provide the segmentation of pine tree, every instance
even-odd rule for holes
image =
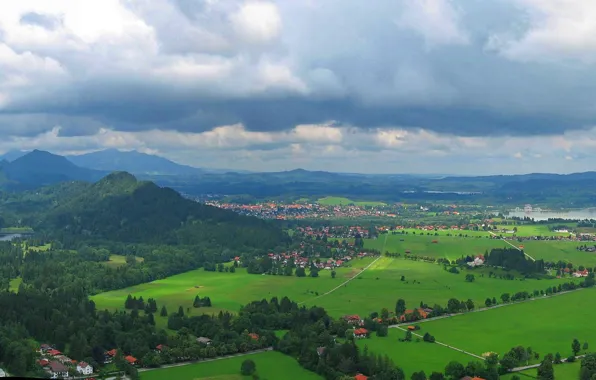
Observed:
[[[165,306],[166,305],[162,306],[160,314],[161,317],[166,317],[168,314],[167,310]]]
[[[184,311],[182,306],[179,306],[178,312],[178,316],[183,317],[184,315]]]
[[[201,301],[199,296],[197,294],[197,297],[196,295],[193,303],[193,307],[197,308],[201,306]]]
[[[132,309],[134,302],[132,297],[129,293],[128,296],[125,302],[125,308],[128,309]]]

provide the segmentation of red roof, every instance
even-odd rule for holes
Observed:
[[[43,367],[47,366],[49,363],[49,361],[45,359],[43,359],[39,361],[39,364]]]
[[[247,334],[250,335],[248,336],[255,340],[258,340],[259,339],[259,335],[255,333],[251,333]]]
[[[52,356],[60,355],[61,353],[60,351],[55,349],[52,349],[48,351],[48,354]]]
[[[107,355],[112,356],[112,357],[116,355],[117,350],[116,349],[112,349],[112,350],[106,352]]]
[[[89,366],[89,364],[85,362],[80,362],[79,365],[81,368],[87,368],[85,367]]]
[[[363,328],[358,328],[360,329],[355,329],[354,332],[355,335],[366,335],[368,332],[369,331]]]
[[[137,359],[132,356],[128,355],[130,356],[126,356],[125,359],[127,361],[131,364],[133,364],[137,362]]]
[[[156,349],[160,351],[163,349],[163,345],[161,344],[160,344],[156,346]]]
[[[353,378],[356,380],[367,380],[368,378],[368,377],[362,374],[358,374]]]

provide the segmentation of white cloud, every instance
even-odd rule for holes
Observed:
[[[270,2],[250,0],[240,6],[239,10],[231,16],[232,23],[233,27],[240,38],[252,43],[267,43],[276,39],[280,34],[282,27],[282,21],[276,5]]]

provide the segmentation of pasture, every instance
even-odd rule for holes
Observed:
[[[104,263],[107,265],[116,268],[121,266],[126,265],[126,256],[120,255],[110,255],[109,259],[110,260]],[[143,262],[145,258],[139,257],[135,257],[136,262]]]
[[[301,367],[293,358],[277,352],[273,351],[269,352],[259,353],[236,357],[219,359],[193,364],[140,372],[140,378],[143,380],[160,380],[165,379],[188,380],[239,380],[252,379],[252,376],[242,376],[240,372],[241,365],[243,361],[249,359],[254,361],[256,365],[256,372],[261,380],[274,380],[290,378],[298,380],[314,380],[323,379],[320,376]]]
[[[558,365],[554,365],[555,379],[560,380],[574,380],[579,378],[580,368],[580,360],[572,363],[563,363]],[[515,373],[507,374],[500,377],[500,379],[505,380],[511,380],[515,374],[522,379],[527,379],[536,378],[537,374],[537,369],[533,368]]]
[[[401,342],[397,339],[404,338],[405,332],[399,329],[391,328],[387,337],[378,337],[372,333],[370,339],[361,339],[357,341],[360,348],[368,347],[369,352],[382,355],[386,354],[398,366],[404,370],[407,379],[409,379],[412,373],[422,370],[429,376],[433,371],[444,372],[446,365],[451,361],[457,361],[465,365],[471,361],[480,361],[473,357],[437,344],[429,343],[422,341],[416,341],[415,336],[413,341],[409,342]],[[425,332],[424,324],[421,324],[422,329],[416,332],[422,336]]]
[[[590,288],[559,295],[551,298],[538,299],[481,312],[470,313],[424,323],[424,330],[435,336],[437,340],[470,352],[480,355],[485,352],[492,351],[502,354],[517,345],[528,346],[543,356],[549,353],[554,354],[558,352],[564,357],[571,355],[571,342],[576,338],[582,343],[596,344],[596,330],[590,328],[595,310],[587,300],[596,295],[596,289]]]
[[[192,315],[199,315],[205,313],[216,313],[222,310],[233,312],[237,312],[241,306],[255,300],[286,296],[297,302],[307,301],[336,287],[357,273],[371,262],[373,258],[354,259],[350,267],[337,268],[337,277],[333,279],[329,271],[321,271],[318,278],[289,276],[280,276],[248,274],[244,268],[238,268],[235,273],[217,272],[210,272],[200,269],[187,272],[167,278],[118,290],[98,294],[90,298],[95,302],[98,309],[118,310],[123,309],[125,300],[129,293],[137,298],[142,296],[145,300],[151,297],[155,299],[160,310],[164,304],[169,312],[177,311],[179,306],[183,306],[185,313]],[[212,301],[214,307],[206,308],[193,308],[192,304],[196,294],[201,297],[208,296]],[[168,319],[156,315],[156,323],[161,327],[165,327]]]
[[[365,206],[363,207],[369,206],[373,207],[378,206],[382,206],[386,205],[385,203],[376,201],[354,201],[344,197],[340,197],[326,196],[328,197],[321,198],[317,200],[317,203],[328,206],[343,206],[350,205]]]
[[[22,283],[22,279],[21,277],[17,277],[17,278],[12,279],[9,284],[9,291],[14,292],[18,292],[20,284]]]
[[[543,224],[527,225],[522,224],[518,225],[497,225],[498,230],[492,232],[505,236],[512,236],[514,233],[501,232],[501,229],[504,229],[508,231],[512,231],[515,227],[517,230],[514,235],[523,237],[526,236],[569,236],[569,233],[557,232],[551,230],[551,227],[555,225],[555,224],[547,225],[549,224]],[[571,226],[568,228],[573,228],[577,223],[555,223],[559,225],[565,224]]]
[[[385,307],[390,311],[394,310],[397,299],[403,298],[408,308],[418,307],[421,301],[432,307],[435,303],[445,307],[450,298],[461,300],[472,299],[477,307],[484,307],[484,303],[487,297],[499,299],[501,294],[544,289],[568,280],[555,279],[551,280],[518,279],[512,280],[489,278],[486,273],[482,278],[482,272],[477,270],[463,271],[458,274],[450,273],[444,270],[442,265],[435,264],[398,258],[394,259],[383,257],[357,278],[330,294],[306,303],[310,305],[323,306],[332,316],[339,316],[347,314],[359,314],[363,316],[375,311],[379,312]],[[475,274],[475,282],[465,282],[465,276],[469,273]],[[404,281],[400,280],[404,275]]]
[[[431,231],[431,235],[427,235],[426,231],[422,236],[420,231],[416,231],[416,234],[387,234],[385,239],[382,234],[378,239],[366,239],[363,247],[378,250],[384,253],[385,251],[404,254],[407,250],[412,254],[420,256],[443,257],[453,260],[468,255],[472,256],[485,253],[493,248],[506,248],[511,247],[508,242],[516,246],[523,245],[525,252],[536,259],[542,259],[555,262],[560,260],[573,263],[577,268],[581,265],[588,267],[596,267],[596,252],[585,252],[575,249],[584,242],[571,241],[527,240],[521,242],[508,240],[507,242],[501,240],[487,238],[487,232],[482,238],[480,235],[464,237],[454,236],[436,236]],[[586,242],[587,246],[595,243]]]

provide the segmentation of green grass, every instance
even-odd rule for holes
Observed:
[[[520,236],[568,236],[570,233],[561,233],[555,232],[550,229],[551,225],[539,224],[541,225],[497,225],[498,231],[492,231],[496,234],[501,234],[504,236],[510,236],[513,234],[501,233],[500,230],[502,229],[511,230],[515,227],[518,229],[515,235]],[[561,225],[565,223],[559,223],[555,225]],[[573,224],[570,224],[570,228],[572,228]]]
[[[411,232],[406,235],[399,234],[393,235],[388,233],[386,243],[383,237],[365,240],[365,248],[377,249],[383,252],[387,251],[404,254],[408,250],[413,254],[421,256],[444,257],[453,260],[468,255],[472,256],[485,253],[493,248],[512,247],[502,240],[483,237],[475,237],[443,236],[439,231],[439,236],[435,236],[433,231],[430,236],[416,231],[415,236]],[[564,241],[529,240],[524,242],[508,241],[515,246],[523,245],[525,252],[536,259],[543,259],[547,261],[556,261],[561,260],[572,263],[577,266],[596,267],[596,253],[585,252],[576,250],[576,246],[583,245],[583,242]],[[462,231],[462,234],[469,233],[474,233],[474,231]],[[594,244],[586,241],[587,245]],[[433,239],[439,243],[432,243]],[[481,232],[486,236],[487,232]]]
[[[22,282],[22,278],[21,277],[17,277],[17,278],[11,280],[10,283],[9,287],[9,291],[14,292],[18,292],[19,287]]]
[[[560,380],[575,380],[579,378],[580,366],[580,360],[572,363],[564,363],[554,366],[555,375],[555,379]],[[533,368],[528,370],[510,374],[504,375],[500,377],[503,380],[511,380],[514,375],[518,375],[522,379],[528,379],[537,377],[537,369]]]
[[[120,255],[110,255],[109,259],[110,260],[104,263],[107,265],[113,267],[119,267],[125,265],[126,265],[126,256]],[[135,257],[137,263],[145,261],[144,260],[144,258],[140,257]]]
[[[412,342],[401,342],[397,339],[404,337],[405,332],[401,330],[393,328],[389,330],[389,336],[380,338],[372,334],[370,339],[358,339],[358,344],[362,350],[366,345],[370,352],[383,355],[386,354],[393,360],[395,364],[404,370],[407,379],[409,379],[412,373],[422,370],[429,376],[433,371],[444,372],[446,365],[451,361],[457,361],[465,365],[471,361],[480,361],[473,357],[437,344],[428,343],[423,341],[417,342],[415,338]],[[425,333],[424,324],[421,324],[422,329],[416,332],[422,336]]]
[[[243,361],[249,359],[255,361],[257,372],[261,380],[277,380],[282,379],[311,380],[323,379],[320,376],[303,368],[292,358],[277,352],[266,352],[246,356],[223,359],[177,367],[141,372],[141,380],[160,380],[165,379],[188,380],[195,380],[199,379],[208,380],[239,380],[250,379],[253,377],[247,376],[240,375],[240,368]]]
[[[450,298],[456,298],[460,300],[472,299],[478,307],[483,306],[487,297],[494,297],[499,298],[501,294],[544,289],[568,280],[506,280],[493,278],[481,277],[481,273],[474,270],[462,272],[455,274],[445,271],[441,265],[398,258],[394,259],[383,257],[356,279],[350,282],[333,293],[308,303],[323,307],[332,315],[337,316],[348,314],[355,314],[366,315],[374,311],[380,312],[383,307],[394,310],[397,299],[403,298],[409,308],[418,307],[421,301],[431,306],[435,304],[445,306]],[[465,282],[466,273],[474,273],[476,279],[473,283]],[[400,281],[402,274],[406,281]]]
[[[48,251],[51,247],[51,244],[49,243],[46,244],[41,246],[30,246],[27,248],[31,251],[42,252]]]
[[[383,238],[365,240],[365,248],[377,249],[383,253],[386,251],[403,254],[408,250],[413,254],[421,256],[444,257],[453,260],[468,255],[473,256],[479,254],[483,254],[493,248],[502,248],[508,246],[505,242],[499,240],[482,237],[475,237],[435,236],[421,235],[417,232],[416,235],[410,234],[406,235],[398,234],[394,235],[388,234],[386,244]],[[438,243],[432,243],[435,239]]]
[[[542,355],[559,352],[564,358],[571,355],[571,343],[576,337],[582,345],[586,341],[590,343],[596,342],[596,330],[590,328],[596,308],[590,301],[596,294],[596,289],[585,289],[549,298],[539,299],[494,309],[484,312],[470,313],[449,318],[423,323],[424,330],[434,335],[437,340],[442,342],[479,355],[490,350],[502,354],[517,345],[529,346]]]
[[[347,205],[368,206],[382,206],[387,205],[383,202],[371,201],[354,201],[347,198],[341,197],[335,197],[329,196],[322,198],[318,199],[317,203],[322,205],[333,206]]]
[[[372,258],[352,260],[352,267],[337,268],[337,275],[334,280],[328,271],[321,271],[318,278],[305,277],[305,278],[248,274],[244,268],[238,268],[236,273],[214,272],[208,272],[200,269],[173,276],[168,278],[118,290],[102,293],[91,297],[99,309],[122,309],[126,298],[128,294],[146,299],[150,297],[155,299],[160,310],[164,304],[169,312],[177,311],[179,306],[183,306],[185,313],[189,307],[190,315],[199,315],[205,313],[216,313],[222,310],[237,312],[241,306],[255,300],[286,296],[297,302],[306,301],[316,297],[316,292],[321,294],[332,289],[351,277],[371,262]],[[210,297],[213,307],[209,308],[193,308],[192,303],[196,295]],[[156,316],[157,327],[165,327],[168,318]]]

